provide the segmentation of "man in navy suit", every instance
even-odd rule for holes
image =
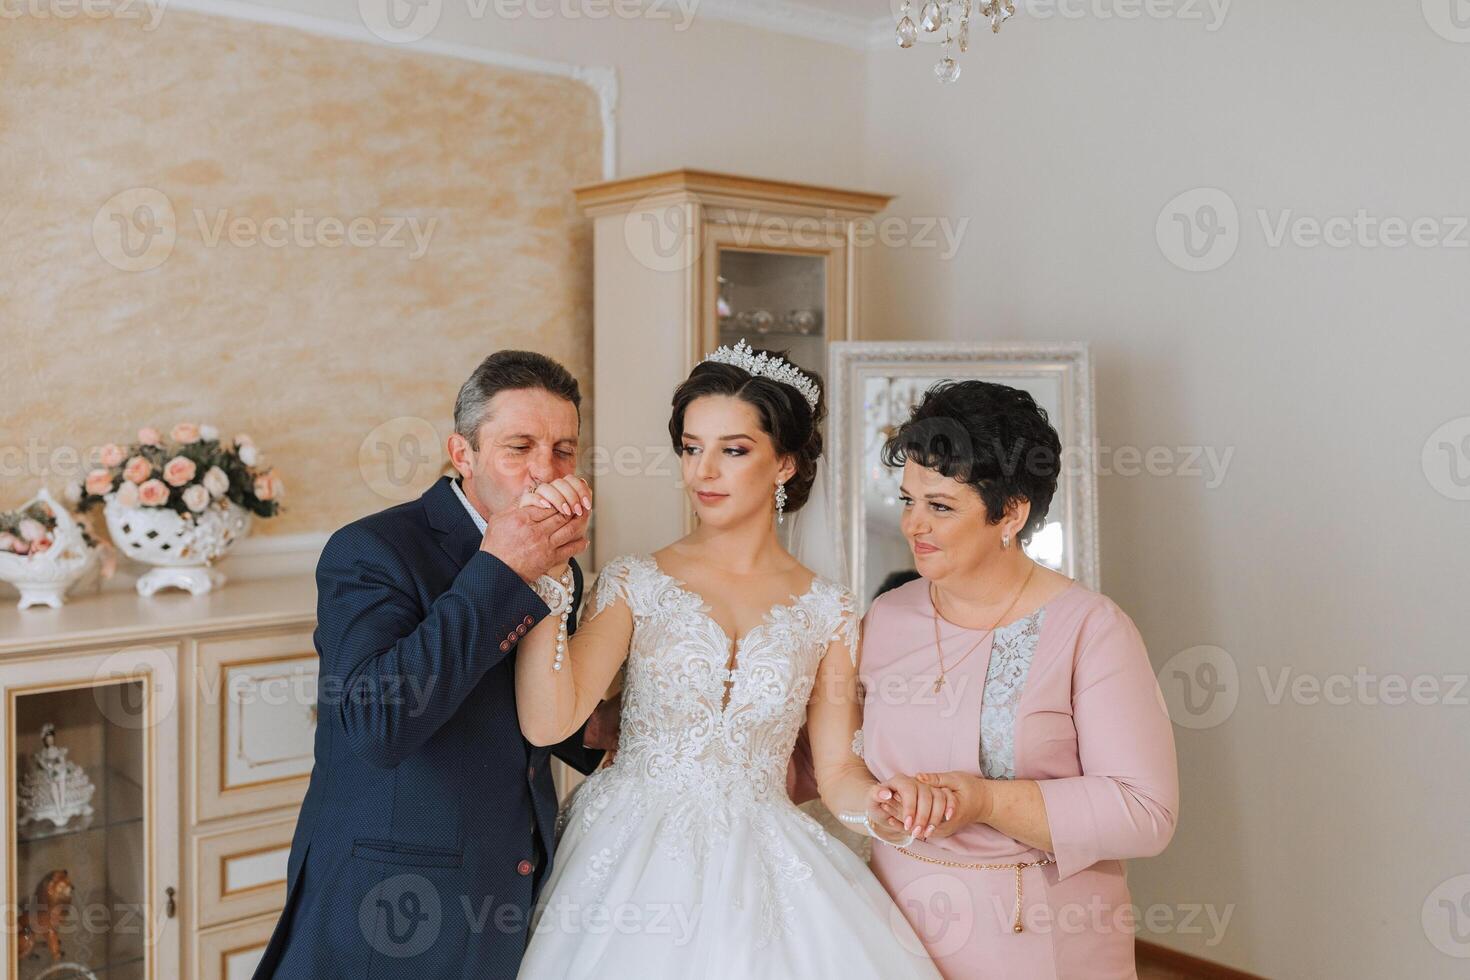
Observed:
[[[576,380],[559,364],[539,354],[506,350],[485,358],[459,392],[448,450],[460,479],[442,477],[421,497],[346,525],[330,537],[317,568],[320,680],[314,766],[289,855],[286,905],[254,977],[258,980],[513,978],[528,940],[531,910],[551,862],[557,801],[549,767],[552,752],[585,774],[595,770],[603,751],[585,746],[586,730],[554,749],[532,747],[520,734],[514,691],[515,643],[549,611],[529,584],[585,549],[591,492],[575,480],[580,397]],[[526,490],[552,483],[582,487],[586,499],[560,508],[517,506]],[[576,601],[582,597],[582,572],[572,560]],[[608,704],[588,725],[608,726]]]

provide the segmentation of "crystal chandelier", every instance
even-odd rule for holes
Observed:
[[[898,45],[902,48],[912,47],[918,39],[921,31],[926,34],[942,34],[942,57],[933,70],[941,83],[950,83],[959,78],[961,68],[950,54],[952,43],[961,53],[968,50],[970,24],[975,8],[972,0],[924,0],[917,25],[911,16],[913,0],[902,0],[901,15],[895,34]],[[1015,14],[1014,0],[987,0],[978,4],[978,15],[989,19],[992,32],[998,33],[1002,24]]]

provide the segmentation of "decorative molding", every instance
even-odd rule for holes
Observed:
[[[808,212],[830,218],[850,218],[879,212],[893,199],[891,195],[727,174],[703,170],[683,168],[578,187],[574,189],[578,203],[588,215],[595,217],[649,206],[656,199],[664,204],[690,199],[704,206],[751,207]]]
[[[491,66],[565,77],[588,85],[598,97],[604,129],[602,169],[603,179],[611,179],[617,175],[616,103],[618,92],[615,67],[610,66],[584,66],[498,51],[460,42],[443,41],[430,37],[406,43],[391,42],[373,33],[361,22],[327,18],[235,0],[168,0],[168,9],[180,9],[254,23],[291,28],[320,36],[380,46],[407,52],[458,59]]]
[[[898,49],[895,32],[899,18],[892,16],[874,18],[869,24],[865,47],[869,50],[885,50],[890,48]]]
[[[872,48],[878,22],[888,24],[891,32],[892,19],[836,12],[789,0],[701,0],[697,9],[697,15],[779,33],[840,45],[861,51]]]
[[[603,127],[603,170],[604,180],[616,177],[618,149],[617,138],[617,110],[619,89],[616,69],[609,65],[577,67],[572,76],[592,88],[598,97]]]

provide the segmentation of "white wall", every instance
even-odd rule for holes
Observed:
[[[902,195],[889,213],[971,220],[960,251],[948,262],[915,247],[877,253],[864,323],[878,337],[1087,339],[1097,358],[1099,440],[1104,447],[1205,447],[1234,454],[1217,488],[1198,477],[1103,474],[1100,480],[1103,588],[1137,619],[1157,667],[1198,644],[1222,647],[1239,672],[1235,711],[1211,729],[1176,728],[1184,796],[1179,831],[1167,853],[1132,868],[1135,901],[1183,916],[1191,904],[1234,910],[1219,944],[1176,928],[1147,939],[1271,977],[1464,977],[1466,966],[1432,944],[1470,956],[1470,942],[1451,943],[1443,898],[1462,899],[1470,878],[1425,901],[1445,880],[1470,873],[1470,715],[1462,689],[1458,705],[1370,704],[1351,691],[1348,704],[1270,702],[1257,670],[1325,679],[1335,674],[1465,677],[1470,626],[1470,503],[1440,494],[1421,463],[1421,448],[1441,423],[1470,416],[1469,232],[1458,228],[1459,248],[1268,247],[1256,210],[1315,216],[1470,216],[1465,96],[1470,87],[1470,48],[1431,31],[1417,4],[1298,0],[1232,8],[1218,32],[1184,20],[1022,19],[977,38],[955,86],[934,82],[931,51],[875,51],[867,75],[866,183]],[[1198,186],[1225,189],[1238,207],[1243,231],[1234,258],[1215,272],[1186,272],[1169,263],[1155,239],[1156,218],[1173,196]],[[1162,680],[1178,719],[1182,684],[1170,668]],[[1453,490],[1446,455],[1428,471]],[[1470,475],[1470,442],[1458,462]],[[1470,932],[1470,903],[1458,925]]]

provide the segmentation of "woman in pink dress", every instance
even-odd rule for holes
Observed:
[[[1134,925],[1123,860],[1158,854],[1172,837],[1179,801],[1172,727],[1142,640],[1131,619],[1108,598],[1028,559],[1021,546],[1041,526],[1056,487],[1061,447],[1056,432],[1028,393],[1000,385],[967,380],[935,386],[884,449],[885,463],[904,466],[902,527],[921,577],[877,598],[865,616],[861,660],[865,718],[857,750],[893,794],[875,825],[872,866],[947,979],[1090,980],[1134,977]],[[889,842],[896,835],[917,835],[905,846]]]

